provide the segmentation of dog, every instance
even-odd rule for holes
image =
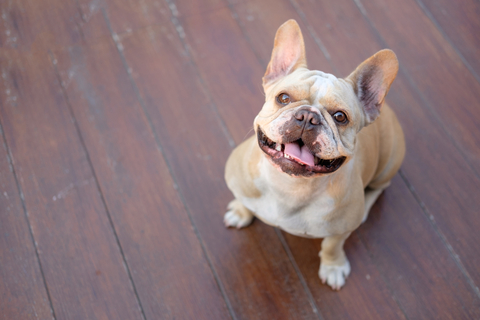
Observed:
[[[226,163],[225,176],[227,185],[235,197],[229,204],[224,219],[225,226],[240,228],[248,226],[255,216],[262,221],[297,236],[323,239],[320,254],[319,278],[333,289],[338,290],[344,285],[351,268],[343,248],[344,243],[348,236],[365,221],[373,204],[400,168],[405,154],[405,145],[403,131],[393,111],[384,101],[388,91],[398,71],[398,61],[394,52],[385,48],[363,62],[346,79],[338,78],[333,75],[307,68],[303,38],[300,28],[295,20],[290,20],[281,25],[276,34],[272,55],[263,79],[263,86],[266,98],[263,107],[254,120],[254,135],[235,148]]]

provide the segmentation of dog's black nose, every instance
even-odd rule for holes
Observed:
[[[299,125],[303,125],[308,131],[309,127],[319,126],[321,122],[320,117],[317,113],[315,113],[308,110],[302,109],[301,109],[295,113],[295,118],[299,123]]]

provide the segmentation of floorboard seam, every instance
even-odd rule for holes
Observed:
[[[313,311],[319,320],[323,320],[325,319],[321,313],[319,308],[317,306],[314,298],[303,275],[300,270],[290,249],[281,231],[277,228],[275,228],[275,231],[291,263],[297,274],[306,294]]]
[[[441,231],[435,221],[434,216],[430,213],[428,209],[421,199],[413,186],[408,179],[400,169],[399,174],[409,190],[419,205],[425,217],[429,222],[435,232],[440,238],[456,265],[464,276],[467,282],[475,293],[478,299],[480,299],[480,291],[464,266],[460,258],[448,241],[445,235]]]
[[[234,148],[236,144],[230,131],[219,111],[218,108],[214,102],[213,98],[209,92],[207,86],[191,53],[191,50],[188,44],[185,40],[185,34],[184,29],[180,23],[179,19],[177,17],[178,11],[174,3],[170,0],[164,0],[169,8],[171,12],[171,21],[174,26],[180,40],[183,46],[190,63],[193,66],[204,93],[209,100],[213,111],[220,126],[230,146],[230,147]]]
[[[3,142],[7,155],[7,159],[17,187],[19,194],[26,221],[28,226],[29,232],[34,248],[36,257],[39,267],[43,282],[49,301],[50,310],[54,320],[56,319],[56,316],[50,292],[46,279],[43,267],[40,259],[39,254],[37,243],[34,236],[32,227],[30,221],[28,211],[26,207],[23,190],[20,184],[15,168],[12,154],[7,142],[2,123],[0,118],[0,135],[2,135]]]
[[[92,161],[87,147],[82,134],[72,106],[58,70],[56,60],[52,52],[49,49],[48,53],[58,81],[61,87],[62,93],[66,101],[72,121],[78,136],[86,158],[94,178],[96,187],[98,191],[110,225],[120,253],[131,285],[143,320],[147,320],[137,291],[125,254],[122,247],[112,218],[102,189]]]
[[[329,64],[332,69],[336,74],[340,74],[339,70],[337,68],[331,59],[331,58],[330,54],[318,35],[308,21],[308,20],[305,14],[298,4],[296,0],[289,0],[290,3],[294,8],[297,13],[300,17],[303,22],[306,26],[309,33],[314,40],[317,45],[324,55]]]
[[[79,2],[79,0],[74,0],[76,5],[76,10],[77,10],[79,15],[83,25],[85,23],[88,21],[86,21],[84,13]],[[79,31],[82,40],[86,42],[86,40],[84,32],[81,24],[78,23],[76,19],[75,18],[75,23],[77,27],[78,33]]]
[[[395,302],[399,308],[405,318],[408,320],[410,319],[407,314],[406,310],[396,296],[392,287],[390,283],[387,279],[387,278],[380,269],[379,269],[375,259],[368,246],[365,242],[358,229],[357,229],[353,232],[355,232],[363,246],[366,250],[369,257],[379,274],[386,286],[391,296],[391,297]]]
[[[237,12],[234,8],[235,4],[230,0],[225,0],[229,9],[232,14],[233,17],[241,31],[243,36],[249,45],[252,51],[256,58],[259,62],[265,69],[266,70],[268,62],[269,61],[265,61],[257,51],[254,46],[250,38],[245,30],[243,25],[239,17]],[[273,40],[272,43],[273,45]]]
[[[456,253],[436,223],[430,219],[430,214],[425,204],[421,199],[418,193],[414,190],[413,186],[406,177],[401,169],[399,173],[412,194],[418,202],[427,218],[430,222],[434,230],[440,237],[444,245],[462,273],[465,277],[477,296],[477,298],[480,298],[480,290],[476,287],[474,282],[467,271],[464,267],[459,256]],[[410,86],[419,97],[421,100],[435,116],[435,120],[440,124],[442,128],[445,128],[438,114],[433,109],[419,89],[415,86],[415,82],[405,70],[401,68],[400,71],[406,78]],[[365,9],[361,3],[361,0],[352,0],[360,11],[376,36],[383,45],[386,46],[386,42],[380,34],[372,22],[369,18]],[[464,159],[466,159],[465,155],[455,142],[453,138],[449,132],[443,129],[446,134],[452,143],[460,153]],[[473,172],[477,178],[480,178],[472,166],[469,161],[465,160],[466,163]]]
[[[195,234],[200,245],[204,256],[225,302],[228,312],[233,320],[237,320],[232,306],[225,289],[207,251],[206,247],[195,223],[186,201],[181,190],[180,189],[176,177],[164,150],[148,112],[138,87],[129,70],[129,66],[121,48],[121,44],[117,35],[114,33],[107,15],[106,11],[102,8],[103,15],[116,47],[134,91],[147,121],[149,128],[152,133],[158,149],[165,162],[171,177],[174,182],[176,191],[183,206],[184,207]]]
[[[479,84],[480,82],[480,77],[475,70],[466,59],[457,47],[451,40],[449,36],[445,33],[443,29],[434,17],[433,15],[424,4],[421,0],[415,0],[418,5],[434,25],[443,37],[449,44],[456,53],[460,58],[465,66],[475,78]]]

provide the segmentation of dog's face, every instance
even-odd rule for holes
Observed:
[[[340,168],[344,162],[352,156],[354,149],[355,137],[364,122],[364,117],[359,106],[351,84],[345,80],[336,78],[335,76],[317,71],[310,71],[304,68],[299,68],[290,74],[284,77],[266,90],[266,102],[254,122],[260,146],[274,165],[286,173],[296,176],[311,176],[333,172]]]
[[[297,23],[293,20],[289,20],[278,29],[272,56],[263,80],[266,101],[261,111],[255,119],[254,125],[259,145],[271,163],[280,170],[292,176],[310,177],[334,172],[353,157],[357,133],[365,126],[374,121],[379,114],[386,94],[398,71],[398,62],[394,53],[389,50],[382,50],[364,62],[346,79],[341,79],[329,74],[307,69],[302,35]]]

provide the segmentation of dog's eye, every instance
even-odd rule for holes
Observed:
[[[281,94],[277,96],[277,100],[280,104],[285,105],[289,104],[291,101],[290,97],[289,95],[285,93],[281,93]]]
[[[347,118],[345,114],[346,113],[340,112],[342,111],[337,111],[337,112],[333,114],[333,118],[334,118],[336,122],[343,124],[345,124],[347,122]]]

